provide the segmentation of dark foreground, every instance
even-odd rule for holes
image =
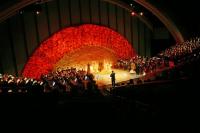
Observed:
[[[75,132],[79,130],[83,132],[87,131],[98,132],[116,132],[114,131],[128,132],[200,132],[199,119],[200,113],[199,104],[200,98],[199,81],[197,77],[193,79],[181,80],[175,80],[171,82],[157,82],[134,86],[128,86],[115,88],[111,93],[111,95],[105,96],[70,96],[66,94],[51,93],[45,94],[0,94],[1,131],[6,126],[10,127],[4,129],[8,131],[14,129],[16,133],[22,131],[31,132],[51,131],[58,132],[69,132],[67,131]]]

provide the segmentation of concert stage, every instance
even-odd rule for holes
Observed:
[[[127,71],[123,70],[115,69],[112,70],[115,72],[116,81],[116,85],[118,83],[125,82],[129,82],[131,78],[132,79],[134,79],[132,80],[146,76],[144,75],[136,75],[135,73],[131,73]],[[104,72],[106,71],[104,71],[97,73],[93,73],[95,77],[96,82],[99,87],[103,86],[107,86],[111,85],[111,80],[110,76],[111,72],[108,73],[108,71]]]
[[[106,85],[107,86],[111,85],[111,80],[110,75],[112,71],[113,70],[116,74],[115,73],[116,79],[116,83],[118,83],[128,81],[131,79],[136,79],[141,77],[145,75],[137,75],[132,73],[132,74],[126,70],[116,69],[112,69],[112,65],[116,63],[117,61],[117,56],[115,52],[111,49],[106,48],[102,47],[92,46],[86,46],[84,47],[79,49],[65,55],[54,65],[54,71],[61,69],[65,70],[66,68],[70,68],[72,67],[77,69],[80,70],[90,71],[94,76],[97,84],[100,88],[101,85],[101,87]]]

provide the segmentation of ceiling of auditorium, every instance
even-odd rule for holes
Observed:
[[[200,17],[199,12],[200,10],[199,5],[197,0],[183,1],[185,0],[170,0],[172,1],[166,0],[145,0],[147,1],[153,5],[163,13],[164,15],[169,17],[186,37],[188,37],[200,35]],[[146,17],[150,19],[155,24],[155,19],[151,14],[147,14]],[[134,3],[134,0],[122,0],[128,4],[133,3]],[[157,23],[156,23],[157,26],[159,24]]]
[[[159,1],[161,0],[146,0],[149,2],[161,11],[172,20],[183,33],[187,36],[193,36],[200,35],[200,15],[198,14],[200,9],[198,6],[199,6],[198,2],[197,0],[183,1],[174,0],[170,1],[166,0]],[[136,3],[135,4],[134,0],[120,0],[130,5],[132,2],[134,10],[138,11],[143,11],[146,18],[147,17],[155,26],[159,27],[163,24],[159,22],[157,18],[150,13],[148,12],[142,7]],[[2,11],[9,7],[18,2],[22,1],[24,0],[1,0],[0,3],[0,11]]]

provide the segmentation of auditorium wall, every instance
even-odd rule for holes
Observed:
[[[116,5],[111,4],[106,2],[102,0],[52,0],[52,1],[45,3],[40,4],[41,8],[41,12],[37,14],[27,8],[26,8],[20,12],[20,11],[13,16],[1,23],[0,24],[0,35],[1,33],[0,42],[0,73],[8,73],[20,76],[21,73],[25,64],[28,59],[39,45],[43,41],[56,32],[66,27],[79,25],[88,23],[93,24],[102,25],[110,28],[116,31],[125,37],[132,45],[139,55],[146,56],[151,56],[151,44],[152,32],[139,18],[135,16],[131,16],[131,13],[124,9]]]

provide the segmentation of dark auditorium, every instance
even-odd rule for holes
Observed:
[[[146,0],[1,0],[0,5],[0,120],[0,132],[14,130],[14,132],[40,132],[44,131],[67,132],[86,132],[90,131],[95,132],[133,132],[137,133],[146,132],[163,133],[200,132],[200,92],[199,88],[200,78],[200,18],[198,1],[192,0],[188,1]]]

